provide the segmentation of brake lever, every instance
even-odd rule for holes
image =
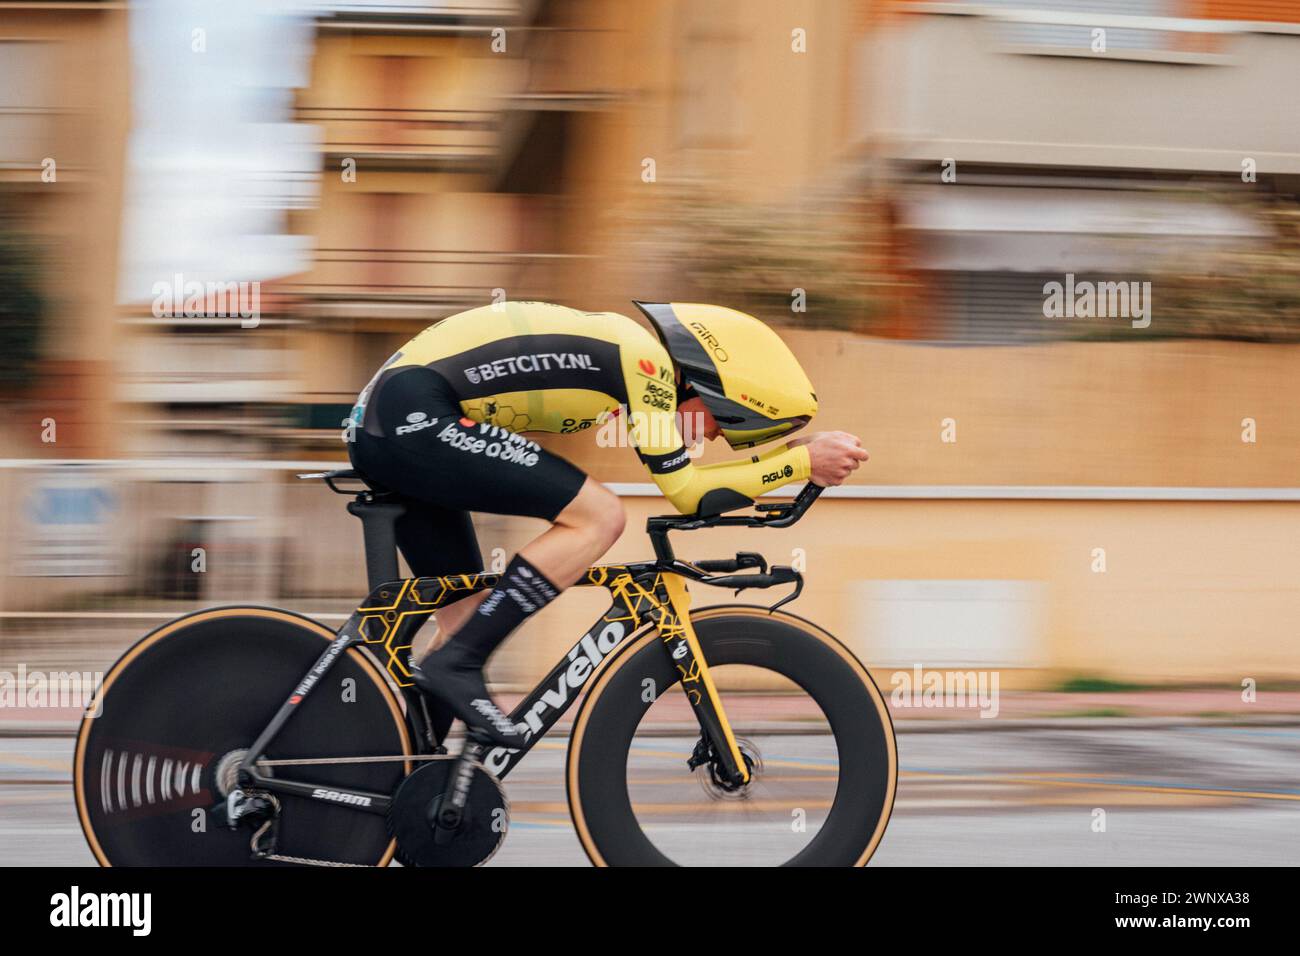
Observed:
[[[773,566],[770,570],[757,575],[741,575],[733,574],[714,577],[708,582],[715,586],[728,586],[739,584],[732,596],[739,596],[741,591],[758,587],[770,587],[785,583],[794,583],[796,586],[793,592],[768,608],[770,614],[785,604],[798,598],[803,590],[804,582],[802,574],[789,566]],[[758,578],[761,576],[772,580],[765,584],[745,583],[745,578]]]
[[[755,552],[737,552],[736,559],[738,569],[745,568],[756,568],[762,573],[767,573],[768,567],[765,557],[761,553]]]
[[[696,567],[706,572],[730,573],[747,568],[757,568],[761,573],[766,573],[768,569],[766,560],[762,554],[755,552],[738,552],[733,559],[710,559],[698,560],[691,562]]]
[[[784,605],[797,599],[801,594],[804,584],[804,580],[803,575],[792,568],[788,566],[774,566],[771,572],[786,571],[790,572],[796,585],[795,589],[789,594],[768,608],[769,614],[773,613]]]

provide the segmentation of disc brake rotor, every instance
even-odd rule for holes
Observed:
[[[711,760],[704,765],[705,773],[697,775],[703,789],[711,798],[721,800],[740,800],[749,798],[751,788],[757,778],[761,776],[763,771],[763,760],[757,745],[745,738],[735,737],[737,746],[749,772],[749,778],[747,782],[738,786],[728,786],[720,774],[720,768],[716,760]]]

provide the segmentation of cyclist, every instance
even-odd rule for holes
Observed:
[[[653,325],[658,338],[624,314],[584,312],[552,304],[510,301],[453,315],[424,330],[388,359],[357,398],[348,434],[352,466],[374,486],[399,494],[408,508],[396,527],[398,545],[415,576],[434,576],[483,570],[470,511],[543,518],[552,526],[513,555],[497,585],[436,612],[444,641],[412,669],[415,685],[498,745],[520,747],[525,736],[488,696],[483,675],[487,659],[509,634],[573,583],[619,538],[626,518],[618,497],[571,463],[521,435],[528,432],[568,433],[595,427],[626,410],[626,434],[663,493],[682,514],[711,515],[746,506],[758,493],[805,479],[826,487],[839,484],[868,457],[857,438],[841,431],[812,434],[741,461],[697,467],[685,442],[722,437],[734,448],[748,448],[789,434],[806,425],[818,409],[814,389],[792,353],[776,334],[753,316],[715,305],[635,303]]]

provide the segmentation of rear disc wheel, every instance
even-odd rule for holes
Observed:
[[[213,819],[209,810],[230,792],[240,753],[250,747],[335,635],[317,622],[276,609],[244,607],[206,610],[168,623],[142,639],[106,674],[95,712],[83,719],[74,756],[74,789],[79,818],[91,850],[102,865],[273,865],[251,857],[249,829],[230,830]],[[394,692],[368,657],[351,648],[315,686],[263,755],[267,760],[412,754],[410,738]],[[395,850],[382,815],[361,812],[324,800],[278,794],[281,805],[277,851],[297,857],[363,865],[387,865]],[[317,783],[323,788],[393,793],[411,766],[401,759],[381,763],[329,764],[268,768],[268,775]]]

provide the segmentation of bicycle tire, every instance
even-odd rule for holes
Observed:
[[[709,666],[749,664],[778,672],[802,687],[821,707],[835,737],[839,755],[839,784],[825,822],[806,846],[783,865],[810,866],[865,865],[881,841],[893,807],[898,771],[896,743],[887,705],[871,677],[855,656],[828,632],[794,614],[741,605],[702,608],[690,616]],[[647,679],[661,688],[678,683],[676,668],[664,653],[657,633],[650,629],[609,660],[593,680],[571,734],[566,775],[571,816],[581,844],[594,865],[676,865],[649,840],[636,817],[629,793],[627,774],[629,753],[636,730],[652,703],[641,693]]]
[[[220,798],[215,774],[222,757],[253,742],[335,635],[320,623],[290,612],[252,606],[207,609],[176,619],[151,632],[129,649],[106,674],[96,701],[81,722],[74,755],[73,778],[77,814],[91,851],[101,865],[256,865],[249,848],[250,832],[217,826],[206,813]],[[266,758],[412,754],[411,739],[397,695],[372,659],[354,647],[341,655],[328,675],[329,686],[350,678],[342,694],[317,686],[268,748]],[[388,865],[396,849],[383,817],[304,797],[281,796],[280,853],[355,865]],[[389,763],[320,765],[281,769],[287,777],[390,794],[410,770],[409,760]]]

